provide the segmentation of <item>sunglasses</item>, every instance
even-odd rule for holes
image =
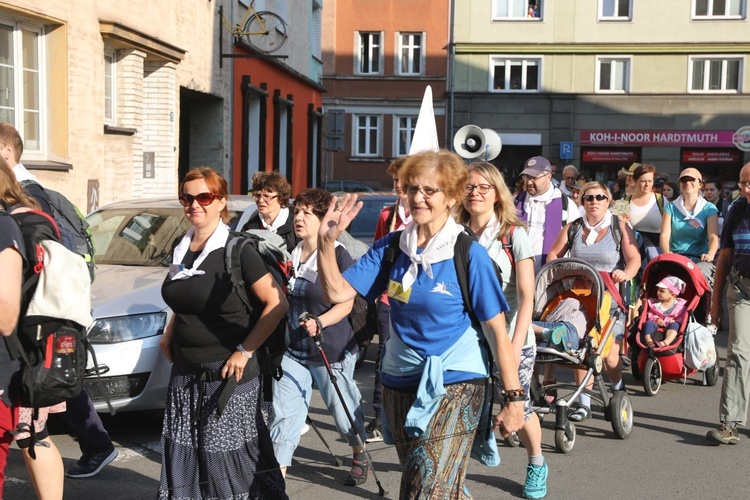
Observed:
[[[197,200],[200,206],[207,206],[211,204],[218,197],[210,192],[205,192],[196,195],[186,194],[182,194],[178,196],[179,201],[181,205],[185,207],[189,207],[192,205],[194,200]]]
[[[593,202],[594,200],[601,201],[606,200],[608,199],[607,195],[603,194],[599,194],[593,195],[594,194],[583,195],[582,200],[586,202]]]
[[[684,176],[685,177],[681,177],[679,180],[680,183],[697,182],[701,183],[701,180],[695,178],[690,176]]]

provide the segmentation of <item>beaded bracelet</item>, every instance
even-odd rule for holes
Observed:
[[[503,401],[507,403],[514,402],[521,402],[525,400],[526,393],[523,388],[518,389],[508,390],[502,391],[501,396],[502,394]]]
[[[241,343],[236,346],[237,351],[241,353],[245,358],[251,359],[253,354],[252,352],[248,352],[243,346]]]

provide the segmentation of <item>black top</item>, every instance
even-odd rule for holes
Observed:
[[[4,336],[0,342],[0,390],[4,391],[2,395],[2,400],[7,406],[11,406],[11,400],[9,396],[9,387],[14,376],[17,376],[20,366],[19,361],[11,358]],[[0,217],[0,251],[10,248],[17,248],[22,257],[25,255],[24,244],[20,230],[17,224],[8,215],[2,214]]]
[[[237,294],[233,293],[231,279],[225,268],[224,251],[223,247],[211,252],[198,268],[206,273],[183,280],[171,280],[168,275],[162,286],[162,294],[166,304],[176,313],[173,331],[173,356],[176,364],[184,366],[228,359],[235,350],[237,345],[245,340],[253,326],[252,321],[245,306]],[[242,274],[247,286],[249,296],[254,297],[251,286],[268,272],[261,257],[249,244],[242,248],[241,261]],[[188,251],[182,262],[186,269],[191,267],[199,254]]]
[[[289,216],[284,224],[278,228],[276,232],[285,242],[288,251],[290,254],[301,240],[295,235],[294,230],[293,214],[290,208]],[[260,215],[257,211],[239,231],[246,231],[252,229],[265,229],[260,219]]]

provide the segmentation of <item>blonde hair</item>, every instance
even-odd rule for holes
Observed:
[[[493,205],[494,211],[500,225],[500,230],[497,239],[499,240],[508,235],[512,227],[519,226],[526,228],[526,226],[518,216],[516,208],[511,194],[506,184],[503,176],[495,166],[487,162],[477,162],[468,165],[467,175],[473,172],[480,174],[494,187],[496,194],[496,199]],[[461,203],[457,217],[458,222],[462,224],[468,224],[470,219],[470,214]]]
[[[22,186],[17,180],[14,172],[7,162],[0,156],[0,200],[4,201],[9,207],[20,205],[37,210],[41,209],[36,200],[26,194]]]
[[[583,198],[589,190],[594,189],[600,189],[604,191],[608,198],[609,204],[610,205],[612,204],[613,200],[612,194],[609,188],[604,183],[597,181],[590,181],[584,185],[581,189],[579,197],[580,200],[583,200]]]

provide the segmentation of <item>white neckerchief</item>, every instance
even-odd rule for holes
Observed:
[[[14,173],[16,177],[16,179],[19,183],[25,181],[29,180],[34,182],[39,183],[38,178],[29,172],[21,163],[17,163],[13,168]]]
[[[395,230],[400,230],[407,226],[412,220],[411,214],[407,214],[403,202],[398,203],[398,218],[403,222],[397,227],[395,227]]]
[[[612,213],[607,209],[603,218],[594,226],[589,224],[585,215],[583,217],[583,222],[586,228],[589,229],[589,233],[587,237],[583,243],[588,246],[594,243],[600,231],[604,229],[610,225],[612,221]]]
[[[264,229],[276,233],[278,229],[287,222],[289,215],[289,208],[281,208],[279,212],[271,225],[268,225],[263,218],[262,214],[259,214],[261,223]]]
[[[496,239],[499,231],[499,222],[495,213],[493,212],[491,218],[485,226],[485,227],[481,234],[478,238],[478,242],[485,248],[489,248],[492,241]]]
[[[684,220],[696,219],[696,215],[700,213],[705,206],[707,202],[702,196],[699,196],[693,211],[688,211],[685,207],[683,198],[681,194],[678,198],[673,201],[673,203],[680,213],[684,215]]]
[[[297,278],[302,278],[314,284],[317,280],[318,271],[317,248],[312,252],[305,263],[300,263],[303,243],[300,241],[291,254],[293,269],[293,273],[289,280],[288,286],[289,290],[294,290],[294,286],[296,282]],[[343,246],[340,242],[336,241],[334,243],[334,247]]]
[[[455,242],[459,234],[463,231],[463,227],[457,224],[452,217],[448,217],[444,226],[428,242],[423,252],[418,255],[418,225],[412,222],[404,229],[400,239],[399,246],[402,252],[410,259],[411,263],[402,279],[402,288],[404,292],[408,291],[416,280],[418,272],[418,266],[421,264],[429,278],[433,278],[431,265],[449,259],[453,258]]]
[[[225,246],[229,235],[229,227],[221,221],[218,226],[206,242],[204,248],[194,262],[192,269],[184,269],[171,276],[171,280],[187,279],[193,276],[202,275],[206,272],[197,269],[199,266],[212,251]],[[191,228],[186,234],[175,248],[173,254],[172,264],[180,264],[188,251],[195,229]]]

